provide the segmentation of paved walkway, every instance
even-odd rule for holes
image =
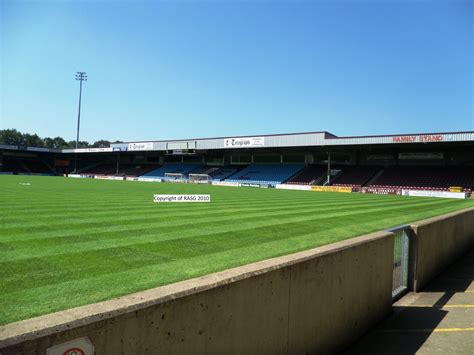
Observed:
[[[345,354],[455,354],[474,354],[474,249],[471,252],[435,279],[420,294],[409,293],[397,302],[394,306],[394,311],[392,315],[345,352]]]

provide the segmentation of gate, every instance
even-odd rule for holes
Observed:
[[[409,234],[410,226],[406,225],[401,225],[388,230],[390,232],[394,233],[394,255],[393,272],[392,295],[392,299],[397,299],[406,292],[407,292],[408,286],[409,258],[410,241]]]

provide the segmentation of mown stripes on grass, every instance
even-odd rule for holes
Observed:
[[[323,193],[267,189],[233,188],[204,185],[187,185],[68,179],[53,177],[1,176],[0,255],[0,324],[102,300],[271,257],[278,256],[322,245],[463,208],[474,205],[472,201],[351,194]],[[153,193],[210,193],[213,201],[209,204],[153,204],[152,199]],[[20,185],[27,181],[32,185]]]

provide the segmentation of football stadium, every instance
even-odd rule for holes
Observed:
[[[388,281],[378,280],[384,276],[376,273],[368,288],[379,300],[364,295],[373,304],[355,314],[367,313],[368,321],[362,321],[361,330],[341,337],[354,340],[354,334],[359,335],[405,293],[418,287],[473,246],[474,199],[470,198],[474,187],[474,132],[405,134],[383,136],[339,137],[327,132],[117,143],[105,148],[55,149],[2,145],[0,149],[2,207],[0,323],[4,328],[5,353],[47,348],[58,341],[86,335],[98,346],[107,327],[107,318],[111,323],[154,307],[168,307],[167,312],[179,314],[175,320],[183,326],[187,321],[175,307],[180,300],[224,287],[238,298],[239,292],[247,292],[245,297],[271,299],[282,290],[272,288],[267,295],[263,285],[253,290],[232,290],[232,284],[242,282],[242,268],[257,267],[246,280],[270,273],[261,266],[309,251],[319,251],[353,241],[358,246],[367,234],[380,243],[380,232],[390,243],[381,251],[374,247],[373,255],[359,254],[346,271],[368,273],[375,271],[361,268],[360,263],[387,271]],[[442,236],[458,243],[449,254],[434,257],[435,264],[427,268],[427,275],[416,275],[424,266],[412,265],[418,261],[414,253],[426,254],[432,251],[420,250],[424,239],[418,241],[413,223],[439,217]],[[156,195],[184,195],[209,196],[206,203],[165,203],[171,200],[157,200]],[[186,310],[193,322],[202,323],[217,315],[190,307]],[[178,344],[186,344],[184,348],[161,344],[159,348],[184,350],[197,345],[182,328]],[[112,311],[108,302],[129,301],[132,296],[132,310]],[[212,279],[202,292],[195,286],[183,294],[180,285]],[[50,315],[56,315],[55,322],[38,331],[38,321]],[[154,301],[138,302],[139,294],[155,289]],[[221,307],[216,295],[197,307]],[[21,335],[8,333],[10,324],[25,324]],[[88,305],[102,305],[107,309],[83,316],[80,311],[90,312]],[[177,287],[182,292],[164,297],[159,292]],[[219,282],[226,272],[237,273],[223,285]],[[242,305],[228,305],[233,311],[246,313]],[[434,239],[427,244],[439,249],[444,244]],[[146,352],[144,348],[129,346],[130,353]],[[336,349],[324,339],[321,349]],[[344,288],[344,272],[335,278]],[[384,285],[385,296],[375,288]],[[388,302],[382,307],[377,305],[381,298]],[[219,334],[212,326],[206,332]],[[269,269],[284,270],[282,264]],[[325,285],[321,289],[330,290],[335,286]],[[66,312],[65,320],[56,317]],[[160,310],[158,319],[167,313]],[[385,268],[376,264],[385,261]],[[266,319],[261,313],[256,319]],[[251,342],[250,349],[258,347]],[[270,312],[263,307],[260,312]]]

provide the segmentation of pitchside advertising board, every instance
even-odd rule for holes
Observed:
[[[275,185],[276,190],[277,189],[296,190],[300,190],[307,191],[311,190],[311,186],[309,185],[301,185],[283,184],[279,184]]]
[[[384,195],[401,195],[402,191],[402,190],[394,188],[379,188],[363,187],[360,192],[369,194]]]
[[[224,148],[235,148],[256,147],[264,147],[265,143],[265,138],[263,137],[242,137],[238,138],[225,138],[224,141]]]
[[[437,191],[422,190],[402,190],[402,196],[427,197],[448,198],[465,199],[467,196],[467,194],[462,192]]]
[[[95,179],[106,180],[125,180],[125,178],[121,176],[105,176],[98,175],[94,176]]]
[[[163,182],[163,179],[159,178],[147,177],[137,177],[139,178],[134,178],[135,181],[148,182]]]
[[[236,187],[240,187],[240,184],[237,182],[218,181],[217,181],[212,181],[211,184],[214,185],[221,186]]]
[[[239,183],[239,186],[242,187],[262,188],[269,188],[274,186],[272,185],[267,184],[263,184],[245,183]]]
[[[353,192],[353,189],[350,187],[329,186],[312,186],[311,189],[312,191],[325,192],[334,192],[349,193]]]

